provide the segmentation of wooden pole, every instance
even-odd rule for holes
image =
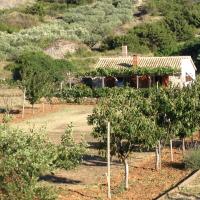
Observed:
[[[110,122],[108,122],[107,129],[107,170],[108,168],[107,175],[108,189],[108,198],[111,199],[111,191],[110,176]]]
[[[105,79],[106,78],[102,77],[102,88],[106,87],[105,86]]]
[[[71,74],[69,71],[69,84],[70,90],[72,87]]]
[[[159,169],[161,169],[161,164],[162,166],[161,159],[161,144],[160,139],[158,143],[159,153]]]
[[[172,163],[174,161],[173,150],[173,141],[174,140],[170,139],[170,147],[171,159]]]
[[[184,156],[185,153],[185,138],[182,138],[182,150]]]
[[[152,83],[151,76],[149,76],[149,87],[151,87]]]
[[[127,190],[129,187],[128,176],[129,178],[129,170],[128,161],[126,158],[124,162],[125,164],[125,189]]]
[[[159,170],[159,152],[157,144],[156,147],[155,151],[156,161],[156,165],[155,166],[156,170]]]
[[[26,93],[26,89],[24,89],[23,94],[23,99],[22,112],[22,118],[24,118],[25,109],[25,105]]]
[[[63,88],[63,80],[60,84],[60,89],[62,92]]]
[[[136,78],[137,84],[137,90],[139,87],[139,79],[137,74]]]
[[[43,101],[42,106],[42,111],[45,112],[45,103]]]

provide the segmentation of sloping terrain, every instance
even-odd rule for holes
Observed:
[[[15,7],[19,5],[21,5],[27,3],[31,3],[34,1],[32,0],[1,0],[0,3],[0,9],[6,9]]]

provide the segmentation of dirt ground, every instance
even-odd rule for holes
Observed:
[[[73,125],[73,135],[75,139],[75,140],[79,141],[83,135],[83,139],[87,140],[87,133],[91,132],[92,128],[92,127],[88,126],[87,123],[87,116],[92,113],[92,111],[94,107],[93,105],[53,105],[51,109],[49,105],[45,105],[45,110],[44,114],[41,109],[41,105],[38,105],[38,111],[37,109],[35,115],[32,115],[32,111],[31,109],[27,110],[26,109],[25,118],[22,122],[21,116],[22,115],[20,115],[14,119],[14,123],[15,122],[12,126],[26,130],[34,128],[35,129],[39,129],[43,127],[45,127],[46,130],[51,141],[56,144],[60,142],[60,138],[63,133],[64,133],[66,125],[70,123],[74,124]]]
[[[51,141],[57,144],[60,142],[60,137],[64,132],[66,124],[72,122],[74,126],[73,135],[77,143],[82,137],[88,144],[88,150],[83,162],[80,166],[73,170],[68,171],[62,170],[58,170],[51,174],[42,177],[42,183],[55,186],[59,191],[59,200],[102,200],[106,199],[106,173],[107,171],[105,159],[99,155],[96,146],[96,141],[91,136],[92,127],[87,125],[87,116],[92,113],[94,106],[92,105],[55,105],[51,108],[46,106],[45,113],[42,112],[41,104],[37,106],[36,114],[33,117],[31,110],[26,110],[26,118],[22,120],[20,114],[16,116],[11,126],[24,129],[37,128],[44,126]],[[114,200],[119,200],[123,199],[128,200],[148,200],[156,198],[157,196],[165,191],[178,182],[191,172],[184,170],[182,163],[182,152],[178,150],[175,150],[175,160],[172,164],[170,161],[170,154],[168,149],[163,151],[162,170],[157,172],[155,169],[155,163],[154,152],[137,152],[132,154],[129,160],[130,170],[130,177],[129,181],[130,185],[130,189],[126,192],[123,188],[124,166],[114,158],[111,165],[111,181],[112,195]]]

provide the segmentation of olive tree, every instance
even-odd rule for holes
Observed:
[[[34,52],[25,52],[16,59],[14,66],[12,66],[13,74],[15,80],[19,81],[21,88],[25,91],[26,99],[28,99],[32,106],[33,107],[36,102],[43,97],[47,97],[49,100],[53,95],[61,81],[65,78],[65,74],[68,70],[72,68],[72,64],[67,61],[63,60],[55,60],[41,52]]]

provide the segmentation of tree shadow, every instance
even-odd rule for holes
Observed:
[[[87,155],[87,154],[83,156],[83,165],[88,166],[102,166],[102,167],[107,165],[107,163],[105,159],[103,157],[94,155]]]
[[[87,148],[97,150],[101,149],[104,145],[103,143],[99,142],[88,142],[89,147]]]
[[[164,164],[168,167],[169,167],[180,170],[185,170],[185,164],[184,163],[174,162],[167,162]]]
[[[106,158],[100,156],[92,155],[87,155],[87,154],[83,156],[83,162],[82,164],[86,166],[96,166],[103,167],[107,166],[107,162]],[[121,163],[117,160],[112,160],[111,165],[118,165]]]
[[[22,112],[18,109],[13,109],[9,111],[9,114],[14,114],[12,115],[16,114],[20,114]],[[5,108],[0,108],[0,113],[3,114],[7,112]]]
[[[81,196],[84,197],[86,197],[90,199],[98,199],[95,197],[84,194],[81,192],[70,189],[67,190],[73,193],[76,193]]]
[[[44,181],[52,183],[63,184],[70,184],[75,185],[81,183],[81,181],[77,180],[70,179],[66,178],[53,175],[44,175],[46,176],[41,176],[39,180],[40,181]]]

